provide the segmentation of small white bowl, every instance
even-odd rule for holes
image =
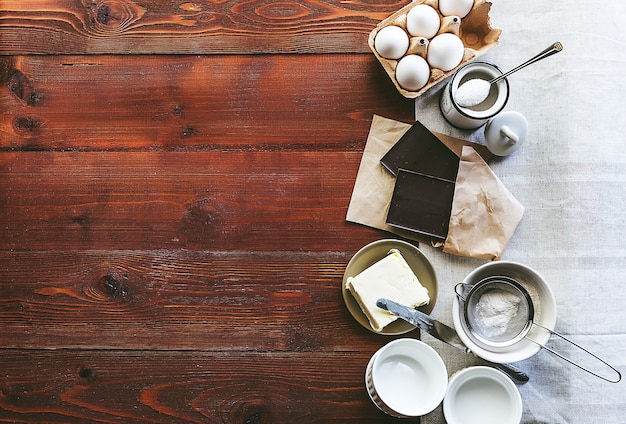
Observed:
[[[502,372],[494,368],[483,366],[468,367],[458,372],[451,377],[443,403],[444,416],[448,424],[519,424],[522,416],[522,401],[520,393],[514,383]]]
[[[516,262],[504,261],[488,262],[477,268],[468,275],[462,282],[468,285],[472,285],[487,277],[501,275],[512,278],[522,285],[528,292],[532,300],[535,314],[534,322],[550,330],[554,329],[556,322],[556,301],[549,285],[536,271],[525,265]],[[452,306],[452,311],[454,326],[459,336],[464,343],[474,354],[488,361],[499,363],[517,362],[528,359],[540,351],[549,339],[552,333],[534,325],[525,338],[510,346],[500,347],[492,347],[480,346],[468,335],[469,331],[462,317],[462,304],[456,295]]]
[[[405,418],[422,416],[434,410],[442,401],[446,392],[448,376],[446,367],[442,359],[436,351],[425,343],[416,339],[402,338],[390,342],[379,349],[372,357],[367,367],[365,375],[366,388],[370,397],[379,409],[394,417]]]

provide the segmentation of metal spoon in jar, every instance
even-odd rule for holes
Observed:
[[[486,80],[478,78],[468,80],[459,86],[455,94],[455,99],[458,105],[462,107],[470,107],[475,106],[481,103],[488,97],[491,85],[505,78],[515,72],[529,65],[559,52],[563,50],[563,46],[560,42],[556,42],[546,49],[532,58],[513,69],[491,80]]]

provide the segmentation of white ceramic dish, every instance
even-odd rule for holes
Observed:
[[[377,351],[372,357],[366,369],[365,378],[366,387],[370,397],[379,409],[394,417],[403,418],[422,416],[434,410],[442,401],[446,392],[448,380],[447,369],[442,359],[436,351],[425,343],[416,339],[402,338],[388,343]]]
[[[464,279],[463,283],[471,285],[489,276],[502,275],[515,279],[519,283],[529,292],[535,311],[534,322],[553,331],[556,321],[556,304],[554,296],[549,286],[538,273],[529,267],[516,262],[500,261],[485,264],[475,269]],[[462,319],[461,309],[462,305],[457,295],[453,302],[453,322],[459,336],[467,347],[478,356],[489,361],[500,363],[515,362],[525,360],[536,354],[541,348],[540,344],[545,344],[550,337],[550,333],[536,326],[531,329],[525,338],[510,346],[502,347],[489,347],[477,345],[468,334],[468,330]]]
[[[385,257],[391,249],[397,249],[407,262],[421,283],[428,291],[430,299],[429,303],[417,309],[429,315],[435,305],[438,292],[438,286],[435,272],[430,262],[417,247],[405,241],[390,239],[383,239],[371,243],[360,249],[351,259],[347,265],[344,274],[342,284],[342,293],[344,301],[353,318],[363,326],[371,331],[375,332],[356,300],[346,287],[347,277],[354,276]],[[400,318],[385,327],[379,334],[390,335],[397,335],[404,334],[417,328]]]
[[[521,421],[522,411],[522,399],[516,386],[505,374],[493,368],[484,366],[476,366],[463,369],[451,377],[443,403],[444,416],[448,424],[517,424]]]

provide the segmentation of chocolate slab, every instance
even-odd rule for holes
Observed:
[[[455,181],[459,163],[459,157],[447,147],[420,122],[416,121],[396,143],[383,157],[380,162],[392,175],[397,176],[400,168],[448,180]]]
[[[445,241],[447,236],[455,185],[455,181],[431,176],[400,168],[398,172],[395,186],[386,220],[387,225],[417,233],[438,241]]]

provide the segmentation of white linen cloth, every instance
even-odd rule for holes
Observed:
[[[539,272],[553,289],[557,306],[556,329],[592,351],[626,374],[626,23],[626,1],[618,0],[572,2],[568,0],[538,0],[516,1],[492,0],[491,25],[503,29],[499,44],[480,60],[491,62],[507,72],[556,41],[564,43],[563,51],[509,76],[511,94],[506,110],[515,110],[525,115],[529,123],[528,138],[518,151],[507,157],[490,162],[491,169],[527,210],[502,259],[524,263]],[[532,358],[517,364],[531,376],[531,382],[519,387],[523,401],[523,423],[626,424],[626,376],[619,384],[611,384],[592,376],[542,349]],[[485,261],[449,255],[422,243],[420,248],[432,262],[439,280],[439,295],[432,316],[452,326],[453,285]],[[416,100],[416,117],[431,130],[483,143],[483,128],[472,131],[454,129],[442,116],[438,107],[441,84]],[[480,360],[448,346],[424,334],[423,339],[442,354],[450,375],[466,366],[480,364]],[[420,420],[423,424],[445,423],[441,406]],[[581,361],[587,358],[563,343],[552,345]]]

